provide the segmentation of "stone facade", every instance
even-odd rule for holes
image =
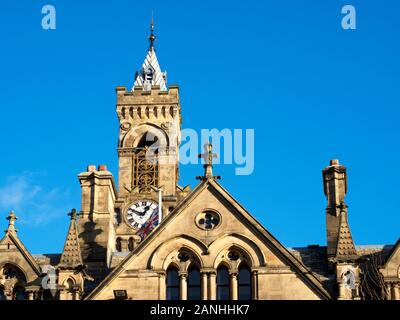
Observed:
[[[345,202],[347,187],[347,173],[345,167],[334,159],[323,171],[323,188],[327,198],[326,217],[327,247],[309,246],[305,248],[286,248],[240,204],[223,187],[213,173],[211,144],[206,147],[204,170],[199,183],[193,190],[178,185],[179,178],[178,155],[182,117],[178,86],[167,86],[165,73],[161,72],[154,49],[153,27],[149,49],[141,70],[137,73],[134,86],[130,92],[124,87],[116,87],[119,128],[118,155],[119,159],[118,186],[105,165],[91,166],[78,176],[82,192],[81,210],[78,214],[73,209],[63,252],[56,255],[31,255],[18,238],[15,222],[17,218],[13,212],[8,217],[9,225],[0,244],[0,299],[23,299],[36,300],[49,299],[72,300],[149,299],[153,300],[176,299],[201,299],[205,300],[230,299],[281,299],[339,299],[346,300],[369,299],[400,299],[400,242],[393,246],[364,248],[355,246],[348,221],[348,207]]]

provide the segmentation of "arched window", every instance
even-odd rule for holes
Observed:
[[[228,269],[224,266],[220,266],[217,270],[217,299],[220,300],[229,300],[230,296],[230,281]]]
[[[117,238],[116,241],[116,250],[117,252],[121,252],[122,248],[121,245],[121,238]]]
[[[201,282],[199,269],[194,266],[189,268],[188,277],[188,299],[191,300],[200,300],[201,298]]]
[[[178,269],[175,267],[169,267],[167,271],[166,282],[166,296],[167,300],[179,300],[179,278]]]
[[[238,299],[241,300],[249,300],[253,297],[252,296],[251,271],[250,268],[245,265],[241,265],[239,268],[238,281]]]
[[[75,300],[74,287],[74,281],[72,279],[68,279],[64,284],[66,290],[66,294],[67,300]]]
[[[128,247],[129,251],[133,251],[134,247],[134,241],[132,237],[130,237],[128,243]]]
[[[22,300],[26,300],[27,296],[25,291],[26,279],[24,274],[21,269],[14,265],[10,264],[5,264],[2,269],[2,274],[0,274],[0,277],[3,277],[7,281],[13,281],[12,289],[5,292],[4,288],[0,288],[0,300],[3,299]],[[8,296],[6,299],[6,294]]]

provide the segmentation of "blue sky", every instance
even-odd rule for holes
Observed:
[[[107,164],[116,178],[118,125],[115,109],[115,87],[119,85],[130,87],[146,53],[150,14],[154,9],[157,38],[156,47],[161,68],[168,71],[169,83],[179,83],[183,113],[183,128],[255,129],[255,171],[250,176],[235,176],[234,165],[217,165],[214,171],[222,176],[221,183],[286,246],[325,245],[325,204],[321,171],[333,157],[348,167],[348,199],[350,224],[356,244],[392,244],[399,238],[400,212],[398,205],[400,193],[399,149],[400,85],[399,4],[396,0],[330,1],[295,0],[267,1],[132,1],[57,1],[3,0],[0,13],[0,134],[1,139],[0,176],[0,225],[5,230],[7,213],[14,208],[18,217],[19,236],[33,253],[61,252],[68,225],[67,213],[74,207],[80,209],[80,189],[77,175],[89,164]],[[57,30],[46,31],[41,28],[41,7],[50,3],[57,9]],[[341,29],[341,7],[346,4],[353,4],[357,11],[357,30]],[[200,165],[181,166],[181,185],[196,186],[195,176],[203,173]]]

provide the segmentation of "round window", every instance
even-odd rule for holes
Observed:
[[[216,212],[212,211],[206,211],[199,213],[196,217],[196,225],[200,228],[204,230],[212,230],[216,228],[220,223],[221,219],[220,215]]]

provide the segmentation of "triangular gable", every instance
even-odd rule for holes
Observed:
[[[394,246],[388,256],[384,265],[380,270],[384,277],[389,278],[399,278],[400,276],[400,239],[399,239]]]
[[[23,244],[22,242],[14,232],[6,232],[6,234],[0,241],[0,248],[4,247],[2,246],[7,246],[7,248],[1,250],[4,251],[8,250],[8,245],[10,242],[14,245],[18,252],[23,258],[27,264],[27,266],[28,264],[35,275],[40,276],[41,274],[41,270],[39,266],[33,257],[26,248]],[[1,262],[8,263],[12,263],[15,261],[9,260],[5,261],[0,261]],[[22,262],[18,262],[18,267],[23,267],[21,263]],[[15,254],[12,256],[16,256]],[[27,270],[23,271],[27,272]]]
[[[217,182],[212,179],[206,179],[199,184],[187,197],[180,202],[177,206],[148,237],[125,258],[99,285],[96,289],[90,293],[86,299],[91,299],[96,297],[101,291],[124,271],[133,259],[145,249],[149,245],[172,223],[174,219],[178,217],[182,211],[194,201],[205,189],[209,188],[221,198],[225,201],[225,205],[229,206],[231,211],[235,211],[243,220],[248,221],[248,225],[252,228],[252,232],[256,234],[265,241],[278,257],[279,257],[295,270],[305,283],[315,290],[322,299],[330,299],[330,295],[318,278],[301,262],[295,257],[274,237]]]

